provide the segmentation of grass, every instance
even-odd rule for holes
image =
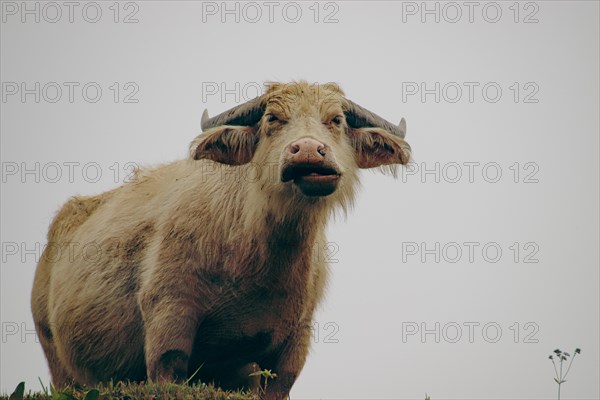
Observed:
[[[71,387],[58,391],[50,384],[47,389],[40,380],[43,392],[33,393],[29,391],[26,395],[24,382],[21,382],[10,396],[0,395],[0,399],[17,400],[29,399],[34,400],[102,400],[106,399],[127,400],[191,399],[206,400],[260,400],[256,393],[237,391],[227,391],[202,383],[191,385],[186,384],[180,385],[173,383],[129,383],[119,382],[115,384],[111,383],[93,388],[77,388]],[[560,400],[561,392],[561,385],[565,383],[576,355],[581,354],[581,349],[576,348],[572,356],[568,353],[557,349],[548,357],[553,363],[555,374],[554,380],[558,385],[558,400]],[[269,379],[276,379],[278,375],[270,370],[255,371],[251,376],[259,376],[264,379],[264,383],[261,382],[260,390],[263,394],[267,392]],[[431,399],[426,393],[425,400]],[[188,381],[192,380],[193,374]]]
[[[10,396],[0,395],[0,400],[19,400],[23,399],[40,400],[100,400],[109,399],[130,400],[145,399],[149,400],[168,399],[228,400],[258,400],[258,396],[253,393],[224,391],[211,385],[207,385],[202,383],[193,385],[180,385],[172,383],[128,383],[120,382],[113,384],[100,385],[94,388],[78,388],[68,387],[59,391],[51,386],[47,388],[42,385],[43,392],[25,392],[25,386],[22,381]]]

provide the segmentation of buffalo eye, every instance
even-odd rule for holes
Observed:
[[[268,114],[267,117],[267,121],[270,123],[280,121],[280,120],[276,115],[272,114]]]
[[[335,116],[331,121],[334,125],[338,126],[340,125],[342,121],[341,116]]]

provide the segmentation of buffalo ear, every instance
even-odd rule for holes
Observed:
[[[400,164],[407,164],[410,158],[410,146],[401,137],[392,134],[383,129],[374,127],[366,127],[368,128],[350,129],[349,134],[356,153],[356,160],[359,168],[371,168],[389,165]]]
[[[229,165],[240,165],[248,163],[252,160],[258,143],[258,136],[254,128],[244,126],[225,126],[215,127],[200,135],[190,144],[190,157],[195,160],[206,159]]]

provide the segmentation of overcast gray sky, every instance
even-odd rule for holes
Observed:
[[[339,82],[350,99],[397,123],[404,116],[408,124],[407,140],[414,148],[414,162],[395,179],[370,172],[362,173],[363,188],[349,217],[333,219],[328,227],[332,278],[325,302],[316,318],[313,350],[291,398],[422,399],[426,392],[434,399],[546,399],[555,397],[554,371],[547,357],[552,350],[582,348],[562,392],[565,399],[598,399],[599,394],[599,6],[597,1],[472,2],[468,3],[367,1],[222,3],[193,1],[107,2],[44,3],[3,1],[1,33],[2,120],[1,125],[2,186],[1,351],[0,392],[10,391],[23,379],[31,389],[39,389],[38,376],[47,383],[49,376],[43,352],[34,335],[29,301],[36,260],[43,248],[48,225],[56,209],[72,195],[98,193],[119,185],[136,165],[151,165],[184,157],[189,143],[200,132],[201,113],[206,106],[213,115],[259,94],[264,81]]]

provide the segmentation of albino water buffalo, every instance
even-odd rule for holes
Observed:
[[[36,327],[56,387],[72,383],[91,385],[108,380],[155,381],[182,381],[197,372],[193,379],[214,383],[228,389],[257,387],[257,378],[248,375],[259,369],[270,369],[279,376],[269,384],[266,399],[285,399],[304,365],[309,347],[313,314],[322,297],[329,272],[321,248],[327,244],[324,234],[328,218],[336,209],[350,206],[357,188],[359,168],[394,167],[408,162],[411,148],[405,141],[405,122],[394,125],[347,99],[336,84],[317,85],[300,82],[289,84],[270,84],[262,96],[209,119],[206,111],[202,119],[203,133],[192,142],[188,158],[151,169],[138,170],[134,180],[104,194],[71,198],[55,216],[48,233],[49,243],[37,268],[32,296],[32,309]]]

